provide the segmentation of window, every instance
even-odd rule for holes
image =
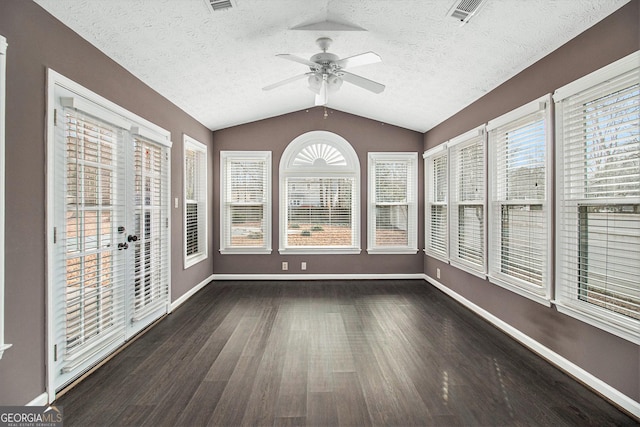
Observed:
[[[429,255],[444,261],[448,261],[448,159],[447,144],[444,143],[434,148],[429,150],[424,155],[425,169],[425,198],[426,202],[425,223],[425,253]]]
[[[6,83],[5,79],[6,65],[6,52],[7,46],[6,39],[0,35],[0,360],[4,351],[12,345],[4,342],[4,232],[5,214],[4,209],[5,167],[5,103]]]
[[[369,170],[368,249],[368,253],[417,253],[417,153],[369,153]]]
[[[208,254],[207,233],[207,147],[203,144],[186,135],[184,135],[184,209],[184,227],[185,231],[184,244],[184,266],[187,268],[207,258]]]
[[[249,253],[258,254],[271,252],[271,152],[263,151],[222,151],[221,156],[221,192],[222,196],[221,211],[221,239],[220,248],[221,253]]]
[[[450,217],[451,221],[450,230],[450,261],[453,265],[484,278],[485,268],[485,136],[484,127],[479,127],[449,141],[450,179]]]
[[[290,143],[283,154],[280,164],[280,253],[298,253],[355,254],[360,253],[359,210],[359,163],[357,155],[349,143],[338,135],[325,131],[312,131],[299,136]]]
[[[633,54],[559,89],[555,93],[558,146],[557,174],[558,185],[556,297],[559,310],[634,342],[640,343],[640,217],[640,70],[640,53]]]
[[[489,259],[488,274],[491,282],[505,287],[546,305],[550,305],[549,257],[551,252],[550,241],[551,214],[548,201],[548,190],[550,186],[548,168],[551,143],[549,123],[550,96],[545,96],[487,123],[489,154]]]

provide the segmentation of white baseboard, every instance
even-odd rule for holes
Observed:
[[[397,280],[424,279],[424,273],[416,273],[414,274],[213,274],[213,280],[225,281],[236,280],[258,281],[263,280],[352,280],[376,280],[395,279]]]
[[[517,329],[488,312],[436,280],[427,275],[424,275],[425,280],[434,286],[489,322],[557,367],[611,401],[635,417],[640,418],[640,403],[634,400],[570,361]]]
[[[44,406],[48,404],[48,394],[45,392],[38,396],[24,406]]]
[[[214,279],[214,275],[211,275],[205,279],[178,298],[170,304],[169,309],[169,314],[185,302],[192,296],[197,292],[208,284]]]

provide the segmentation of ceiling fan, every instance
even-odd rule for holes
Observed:
[[[276,56],[306,65],[310,68],[309,72],[286,79],[263,88],[263,90],[267,91],[306,77],[308,78],[309,89],[316,93],[315,105],[326,105],[329,94],[338,90],[344,81],[355,85],[375,93],[380,93],[385,89],[384,85],[344,70],[348,68],[376,63],[381,61],[380,56],[373,52],[368,52],[341,59],[337,55],[327,52],[333,40],[327,37],[321,37],[315,41],[323,51],[312,56],[309,60],[290,54],[280,54]]]

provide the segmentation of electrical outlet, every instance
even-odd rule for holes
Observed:
[[[305,262],[301,262],[301,270],[303,270],[303,271],[307,269],[307,263]]]
[[[282,271],[287,271],[288,269],[288,262],[284,261],[282,263]]]
[[[437,279],[440,279],[441,275],[440,268],[438,268],[437,267],[436,272]]]

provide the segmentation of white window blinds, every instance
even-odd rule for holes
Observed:
[[[122,239],[117,226],[125,223],[124,212],[126,201],[123,189],[117,187],[118,177],[125,174],[124,162],[118,155],[118,149],[127,135],[126,131],[103,120],[66,108],[60,120],[64,120],[64,145],[67,153],[59,158],[66,163],[62,166],[66,171],[62,185],[56,185],[56,200],[64,200],[64,221],[60,230],[61,240],[57,247],[63,258],[58,267],[56,281],[64,284],[64,288],[58,288],[58,309],[53,313],[60,325],[64,325],[64,362],[63,371],[71,371],[89,355],[93,355],[122,336],[125,328],[125,286],[126,264],[118,261],[122,254]]]
[[[424,156],[425,166],[425,196],[426,201],[425,222],[425,252],[429,255],[448,262],[448,155],[446,143],[427,151]]]
[[[369,207],[368,216],[369,222],[368,249],[370,253],[417,253],[417,153],[369,153]]]
[[[359,230],[359,161],[357,155],[349,143],[338,135],[324,131],[313,131],[301,135],[292,141],[283,154],[280,164],[280,253],[313,254],[335,254],[360,253]]]
[[[489,212],[490,229],[489,238],[489,277],[492,282],[508,287],[515,286],[517,291],[524,290],[526,295],[548,304],[550,286],[548,278],[550,249],[549,240],[550,213],[548,203],[548,152],[550,145],[550,136],[547,107],[550,103],[550,97],[546,96],[492,121],[487,126],[488,132],[490,184],[489,195],[490,199]]]
[[[353,238],[354,234],[352,212],[354,178],[328,177],[292,177],[286,179],[287,201],[287,246],[316,248],[321,247],[349,247],[353,245]]]
[[[137,239],[129,243],[134,255],[134,293],[132,314],[132,321],[139,321],[166,304],[169,290],[169,263],[164,261],[170,258],[168,219],[169,215],[169,152],[168,148],[140,135],[133,135],[134,149],[134,231]]]
[[[185,135],[184,140],[184,227],[185,231],[184,242],[184,260],[185,268],[207,258],[208,247],[207,228],[207,146]]]
[[[640,55],[636,53],[556,91],[558,134],[559,142],[558,177],[560,181],[557,232],[557,297],[559,309],[640,344],[640,194],[640,72],[638,65]]]
[[[471,131],[454,139],[449,142],[450,180],[450,217],[451,221],[450,230],[450,262],[470,272],[484,277],[485,269],[485,133],[482,127]]]
[[[223,199],[221,217],[221,253],[241,252],[246,253],[269,253],[271,249],[271,218],[270,214],[271,152],[222,152],[221,178]]]

